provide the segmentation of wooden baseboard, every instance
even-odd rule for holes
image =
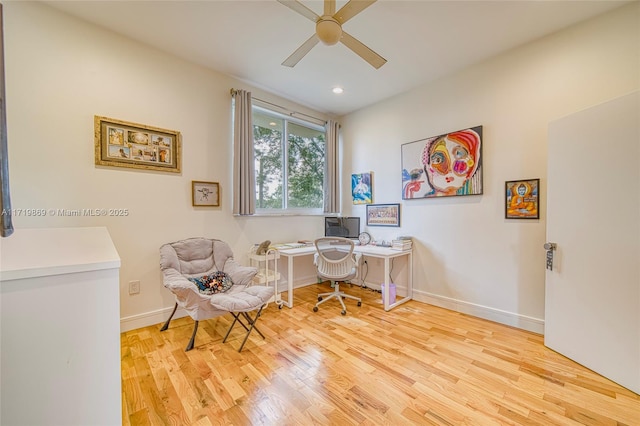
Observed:
[[[120,318],[120,329],[121,333],[128,331],[145,327],[156,324],[164,323],[172,312],[174,305],[170,307],[161,309],[127,317]],[[178,309],[173,317],[174,320],[188,315],[183,309]]]
[[[485,319],[540,334],[544,334],[544,319],[535,318],[468,302],[422,291],[413,289],[413,299],[422,302],[447,309]],[[173,306],[167,308],[127,317],[121,318],[121,332],[124,332],[164,322],[170,314]],[[294,289],[310,285],[315,277],[306,277],[294,282]],[[184,310],[178,309],[173,318],[180,318],[187,315]],[[364,283],[369,287],[380,291],[380,284]],[[404,294],[405,287],[398,285],[397,290],[398,295]],[[286,285],[279,285],[279,291],[286,292]]]
[[[544,334],[544,319],[535,318],[468,302],[443,296],[421,291],[413,290],[413,299],[419,301],[447,309],[485,319],[540,334]]]

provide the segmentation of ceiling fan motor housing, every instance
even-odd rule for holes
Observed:
[[[342,35],[342,29],[340,24],[332,17],[328,15],[323,15],[325,16],[320,17],[316,24],[316,32],[317,36],[322,43],[329,46],[337,44],[340,40]]]

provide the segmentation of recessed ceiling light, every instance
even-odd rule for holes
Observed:
[[[338,94],[340,94],[344,92],[343,88],[339,87],[335,87],[332,89],[333,93]]]

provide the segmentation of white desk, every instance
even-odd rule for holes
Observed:
[[[380,258],[384,260],[384,310],[388,311],[393,308],[412,299],[413,280],[412,261],[412,250],[401,251],[392,249],[388,247],[381,247],[369,245],[363,246],[355,246],[354,251],[368,257]],[[401,299],[397,298],[395,303],[390,303],[389,291],[390,287],[389,277],[390,275],[390,259],[407,256],[408,273],[407,274],[407,293],[405,297]],[[289,308],[293,307],[293,288],[294,266],[294,258],[302,256],[312,256],[316,251],[315,246],[305,246],[305,247],[286,249],[279,249],[280,255],[287,258],[288,270],[287,276],[288,300],[283,302]]]

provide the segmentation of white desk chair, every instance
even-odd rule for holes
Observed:
[[[334,286],[334,292],[322,293],[318,295],[318,303],[314,306],[313,311],[317,313],[319,305],[329,300],[336,298],[340,303],[342,307],[341,315],[346,315],[346,308],[343,299],[347,298],[357,301],[357,306],[361,306],[361,299],[343,292],[339,288],[339,281],[344,282],[354,278],[357,274],[359,255],[354,254],[354,242],[348,239],[339,237],[326,237],[315,240],[316,254],[314,260],[319,278],[331,281]]]

